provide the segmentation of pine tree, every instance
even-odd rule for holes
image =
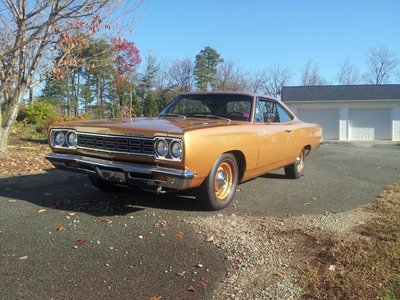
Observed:
[[[198,89],[202,91],[206,91],[213,88],[216,82],[217,68],[219,63],[223,62],[223,60],[218,52],[214,49],[208,46],[201,50],[200,52],[196,57],[194,72],[194,76],[196,80],[196,85]]]
[[[157,104],[155,100],[154,99],[152,91],[148,90],[146,94],[145,101],[144,99],[143,112],[144,116],[148,117],[152,117],[156,115],[158,113]]]

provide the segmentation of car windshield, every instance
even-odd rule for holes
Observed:
[[[177,97],[163,110],[160,112],[159,117],[175,116],[203,118],[218,118],[251,122],[253,98],[249,95],[233,94],[185,94]]]

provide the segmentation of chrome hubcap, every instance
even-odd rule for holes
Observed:
[[[227,174],[222,170],[221,170],[217,173],[216,180],[217,178],[216,183],[218,190],[223,189],[227,183]]]
[[[303,171],[304,164],[303,155],[302,153],[296,158],[297,164],[297,172],[300,173],[301,173],[302,169]]]
[[[219,165],[214,178],[214,191],[216,198],[220,201],[224,201],[230,194],[232,189],[233,177],[233,173],[232,168],[230,163],[228,160],[224,161]]]

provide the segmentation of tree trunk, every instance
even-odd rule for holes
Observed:
[[[7,148],[10,132],[11,134],[11,129],[16,118],[19,110],[20,103],[22,102],[23,96],[26,92],[27,88],[27,84],[21,84],[19,88],[18,87],[13,96],[9,99],[6,98],[5,101],[9,103],[9,107],[6,113],[3,117],[2,122],[0,125],[0,158],[7,157]]]
[[[67,102],[67,116],[71,116],[71,99],[69,85],[69,78],[67,75],[66,82],[66,86]]]
[[[75,117],[78,117],[79,115],[79,96],[80,80],[80,75],[78,70],[77,75],[77,81],[75,95]]]
[[[7,157],[7,153],[8,137],[4,132],[3,134],[3,130],[4,129],[0,128],[0,159],[5,158]]]
[[[32,104],[33,102],[33,87],[30,87],[29,90],[29,104]]]

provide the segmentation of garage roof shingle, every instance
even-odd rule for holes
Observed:
[[[340,85],[318,86],[284,86],[282,89],[281,98],[284,102],[295,101],[337,101],[360,100],[400,100],[400,84],[387,84],[383,85]]]

